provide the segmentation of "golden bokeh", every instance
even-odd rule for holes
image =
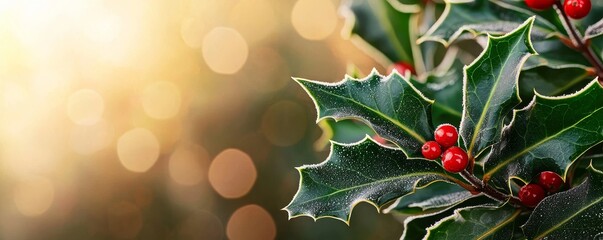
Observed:
[[[229,22],[251,43],[257,42],[262,40],[274,33],[278,25],[276,14],[272,6],[268,0],[239,0],[229,13]]]
[[[16,186],[13,193],[13,200],[19,212],[24,215],[31,217],[38,216],[46,212],[52,205],[55,196],[55,190],[51,181],[45,178],[36,176],[31,176],[20,181]]]
[[[321,40],[326,38],[333,33],[337,24],[337,12],[332,0],[297,0],[293,8],[291,15],[291,21],[295,30],[304,38],[310,40]]]
[[[73,150],[77,153],[83,155],[90,155],[95,153],[105,148],[110,144],[113,139],[114,135],[113,129],[106,120],[101,120],[93,125],[85,126],[76,126],[71,130],[70,143]]]
[[[209,182],[215,191],[225,198],[238,198],[247,194],[254,185],[257,175],[256,169],[251,157],[241,150],[231,148],[223,151],[215,157],[211,163],[208,174]]]
[[[149,116],[156,119],[166,119],[174,117],[179,111],[181,104],[181,95],[180,91],[176,85],[170,82],[164,81],[157,81],[146,86],[141,95],[141,100],[145,113]]]
[[[272,216],[262,207],[254,204],[250,204],[237,209],[231,216],[227,223],[226,232],[229,239],[234,240],[265,240],[274,239],[276,236],[276,227]]]
[[[247,60],[248,54],[248,44],[239,32],[231,28],[221,27],[216,27],[206,34],[203,40],[202,51],[203,57],[208,66],[216,73],[225,74],[233,74],[239,71],[243,66]]]
[[[67,112],[69,117],[75,124],[84,125],[92,125],[99,121],[101,118],[105,107],[103,98],[99,93],[93,90],[89,89],[83,89],[75,92],[69,96],[67,106]]]
[[[177,183],[183,185],[195,185],[200,183],[206,175],[207,168],[209,161],[209,156],[205,149],[199,146],[183,145],[176,149],[172,154],[169,160],[169,166],[168,166],[170,177]]]
[[[153,133],[146,129],[142,128],[135,128],[123,134],[117,141],[117,152],[120,161],[125,168],[133,172],[145,172],[153,166],[159,157],[160,147],[158,140]]]

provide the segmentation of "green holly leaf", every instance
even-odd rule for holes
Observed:
[[[533,43],[534,48],[538,53],[538,55],[531,56],[524,65],[522,69],[527,70],[543,66],[555,69],[578,68],[586,69],[590,67],[591,64],[587,61],[581,53],[568,47],[557,39],[547,39],[549,40],[538,41]]]
[[[466,32],[472,33],[474,35],[479,35],[488,33],[500,35],[513,30],[535,14],[532,12],[503,1],[499,1],[493,0],[489,1],[485,0],[477,0],[475,1],[468,1],[456,2],[446,1],[446,9],[442,15],[438,20],[418,41],[438,41],[445,45],[449,45]],[[539,39],[546,39],[556,34],[556,26],[544,18],[540,17],[535,20],[533,36]]]
[[[284,208],[289,214],[290,218],[304,215],[314,218],[332,217],[348,223],[351,212],[355,205],[361,202],[367,202],[379,209],[385,204],[397,198],[436,181],[459,181],[453,177],[448,175],[443,168],[434,161],[430,161],[419,159],[407,159],[399,149],[385,147],[376,143],[368,138],[359,143],[351,145],[345,145],[333,143],[330,156],[321,164],[304,166],[298,169],[300,174],[300,186],[295,196],[289,205]]]
[[[584,38],[586,40],[597,37],[601,35],[603,35],[603,19],[600,19],[600,20],[592,25],[589,26],[586,30]]]
[[[357,118],[368,124],[377,134],[399,146],[406,155],[412,158],[422,157],[421,146],[429,139],[433,139],[433,131],[431,125],[431,107],[432,101],[426,98],[418,91],[412,85],[409,81],[403,78],[397,73],[386,76],[382,76],[374,71],[363,80],[354,79],[348,76],[343,81],[333,84],[317,82],[303,79],[295,79],[307,92],[313,98],[318,114],[318,121],[328,117],[337,119]]]
[[[580,91],[574,94],[561,97],[548,97],[537,94],[532,101],[526,108],[514,111],[513,118],[510,124],[505,127],[503,136],[500,142],[494,145],[491,153],[484,165],[484,180],[495,186],[503,189],[508,186],[510,177],[520,178],[526,182],[530,182],[531,178],[540,171],[547,170],[563,174],[571,163],[590,148],[603,141],[603,87],[594,79],[590,84]]]
[[[371,55],[375,56],[384,55],[390,62],[405,61],[403,62],[415,63],[415,58],[414,53],[417,52],[415,41],[417,37],[417,30],[416,30],[418,19],[412,14],[420,10],[418,6],[402,4],[393,0],[380,1],[362,0],[351,0],[344,7],[348,13],[344,15],[347,20],[347,28],[351,36],[357,36],[369,45],[373,50]]]
[[[460,123],[462,110],[462,98],[463,64],[457,60],[444,74],[435,75],[439,73],[428,75],[426,81],[422,82],[415,79],[411,79],[414,86],[427,97],[435,100],[432,109],[432,121],[435,126],[446,123],[454,124],[456,127]]]
[[[521,231],[520,226],[523,221],[517,221],[520,217],[521,210],[507,205],[501,207],[489,205],[481,205],[479,206],[472,206],[455,210],[453,215],[444,218],[434,225],[427,229],[427,235],[422,239],[516,239],[517,235],[521,236]]]
[[[491,199],[482,195],[478,195],[464,200],[456,203],[442,210],[435,212],[409,217],[404,220],[404,231],[401,239],[405,240],[416,239],[423,239],[424,236],[427,235],[427,228],[435,224],[443,218],[447,217],[452,215],[456,209],[463,208],[471,206],[487,204],[494,204],[494,200]]]
[[[522,227],[525,234],[529,239],[566,239],[570,238],[589,239],[598,239],[602,236],[603,228],[603,172],[602,172],[591,167],[589,177],[580,185],[569,190],[552,195],[546,198],[538,205],[529,218],[526,224]]]
[[[336,121],[332,119],[322,119],[318,124],[323,132],[321,136],[314,144],[316,150],[322,150],[330,145],[330,141],[334,141],[340,143],[346,143],[348,144],[358,142],[366,137],[367,135],[371,136],[375,135],[372,129],[366,125],[362,123],[352,119],[347,119],[339,121]]]
[[[423,214],[429,211],[437,210],[442,208],[451,206],[470,198],[474,195],[459,185],[447,182],[437,182],[417,190],[414,192],[397,199],[391,206],[384,210],[384,213],[416,214]]]
[[[521,102],[518,93],[517,87],[519,74],[523,63],[529,56],[535,53],[530,41],[530,34],[534,19],[533,16],[515,30],[501,37],[489,37],[488,46],[474,62],[465,68],[465,73],[463,107],[463,116],[460,126],[460,134],[463,140],[470,158],[477,156],[485,149],[499,140],[505,116],[517,105]]]
[[[559,69],[554,69],[544,66],[521,71],[519,82],[519,90],[521,99],[532,99],[535,91],[542,95],[551,96],[559,96],[565,94],[573,93],[585,87],[590,81],[592,79],[588,71],[582,68],[575,68],[571,67]]]

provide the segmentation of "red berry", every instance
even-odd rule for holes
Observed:
[[[467,167],[468,163],[468,157],[465,151],[458,147],[451,147],[446,150],[442,156],[442,162],[444,169],[448,171],[453,173],[457,173],[462,171]]]
[[[525,0],[526,5],[530,8],[537,10],[544,10],[549,8],[553,6],[555,2],[555,0]]]
[[[531,183],[524,186],[519,190],[518,196],[522,204],[529,207],[535,207],[545,196],[545,191],[540,185]]]
[[[403,75],[407,74],[406,73],[406,71],[410,71],[411,74],[416,74],[414,67],[410,64],[405,62],[397,62],[393,64],[388,68],[388,72],[391,73],[394,69],[398,71],[397,72]]]
[[[537,184],[550,193],[554,193],[558,191],[563,186],[564,182],[562,178],[557,173],[550,171],[545,171],[540,173]]]
[[[422,153],[424,157],[431,160],[435,160],[436,159],[440,156],[441,152],[441,148],[439,144],[437,142],[433,141],[427,141],[422,147]]]
[[[376,134],[372,136],[373,140],[378,143],[382,145],[386,145],[388,144],[388,140],[387,140]]]
[[[586,16],[587,16],[591,9],[591,1],[589,0],[566,0],[564,3],[564,12],[570,17],[574,19],[580,19]]]
[[[457,143],[458,137],[458,133],[456,129],[453,125],[447,124],[442,124],[436,129],[434,134],[435,136],[435,141],[441,145],[442,147],[447,148],[453,146]]]

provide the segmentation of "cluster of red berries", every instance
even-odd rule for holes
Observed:
[[[563,4],[563,11],[570,17],[574,19],[579,19],[583,18],[588,15],[591,9],[591,0],[565,0]],[[557,0],[525,0],[526,5],[531,8],[537,10],[545,10],[553,6]]]
[[[535,183],[531,183],[524,186],[519,190],[518,196],[522,204],[529,207],[534,207],[541,201],[542,201],[547,194],[552,194],[558,192],[562,187],[564,183],[563,179],[557,173],[550,171],[545,171],[540,173]]]
[[[463,171],[468,166],[468,157],[466,152],[459,147],[455,146],[458,139],[458,133],[456,128],[449,124],[443,124],[438,126],[434,134],[435,141],[427,141],[422,147],[422,154],[426,159],[434,160],[441,156],[443,168],[449,172],[456,173]],[[445,151],[442,153],[443,148]]]

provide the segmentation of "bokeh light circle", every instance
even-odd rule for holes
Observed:
[[[18,183],[15,188],[13,194],[13,199],[19,212],[25,216],[33,217],[41,215],[47,211],[53,203],[55,194],[55,190],[52,182],[44,177],[34,176],[36,177],[29,177]]]
[[[146,86],[141,95],[142,106],[146,114],[151,117],[157,119],[166,119],[174,117],[179,111],[181,103],[181,95],[180,91],[176,85],[170,82],[164,81],[157,81]]]
[[[113,132],[107,121],[102,119],[94,125],[86,126],[77,126],[73,128],[70,137],[70,144],[73,150],[77,153],[83,155],[90,155],[95,153],[105,148],[109,145],[112,140],[113,136]]]
[[[231,28],[221,27],[216,27],[206,34],[203,40],[202,52],[204,60],[210,68],[212,70],[217,73],[224,74],[233,74],[239,71],[246,62],[248,55],[248,47],[247,43],[240,33]]]
[[[195,185],[201,182],[205,175],[203,163],[205,163],[209,161],[207,154],[201,147],[178,147],[172,154],[169,161],[168,166],[170,177],[177,183],[183,185]]]
[[[209,181],[214,190],[220,194],[223,198],[238,198],[243,196],[248,193],[253,186],[257,177],[256,169],[250,156],[241,150],[235,149],[226,149],[216,156],[211,163],[208,175]]]
[[[272,217],[263,207],[253,204],[242,207],[236,210],[231,216],[227,224],[227,228],[226,230],[228,238],[232,240],[261,240],[274,239],[276,236],[276,227]]]
[[[67,106],[67,113],[72,122],[76,124],[83,125],[93,125],[101,119],[105,107],[103,98],[99,93],[94,90],[90,89],[81,89],[71,94],[68,99]]]
[[[154,134],[145,128],[135,128],[125,133],[118,139],[117,146],[117,152],[120,161],[125,168],[133,172],[145,172],[153,166],[159,157],[160,150],[160,146],[158,141]]]
[[[294,29],[304,38],[310,40],[322,40],[332,34],[336,27],[337,23],[337,11],[332,1],[326,0],[298,0],[295,4],[292,10],[291,19]]]

